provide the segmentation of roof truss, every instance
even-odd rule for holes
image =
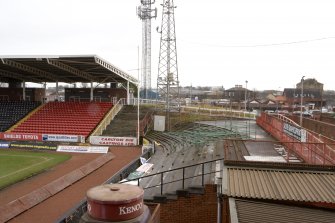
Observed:
[[[29,81],[34,81],[36,83],[42,83],[42,81],[40,79],[36,78],[31,78],[30,76],[29,80],[23,75],[7,71],[3,70],[0,69],[0,76],[6,77],[9,78],[17,79],[19,80],[28,82]]]
[[[122,77],[126,80],[132,82],[132,83],[137,85],[138,83],[138,81],[134,78],[127,74],[121,70],[112,65],[97,57],[95,57],[95,62],[100,65],[109,70],[117,74]]]
[[[54,56],[55,55],[47,56],[23,56],[17,55],[19,56],[0,56],[0,69],[2,73],[0,77],[3,80],[7,79],[10,81],[15,80],[19,81],[34,82],[38,83],[42,82],[62,82],[67,83],[86,82],[95,82],[101,84],[107,82],[111,82],[124,83],[129,82],[136,85],[140,82],[137,79],[106,61],[95,55],[76,55]]]
[[[78,69],[72,67],[60,62],[56,60],[51,59],[47,59],[48,64],[49,64],[56,67],[60,69],[68,72],[82,78],[86,79],[91,82],[92,82],[96,81],[94,77],[86,72],[78,70]]]
[[[74,82],[66,78],[61,78],[61,79],[55,75],[51,73],[23,64],[19,63],[18,62],[6,59],[2,59],[3,64],[4,64],[29,73],[39,76],[43,78],[49,79],[49,80],[57,82],[58,81],[71,83]]]

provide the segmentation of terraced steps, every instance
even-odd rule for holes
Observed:
[[[106,136],[127,137],[136,137],[137,135],[137,122],[138,124],[137,115],[137,106],[129,105],[124,105],[122,109],[115,117],[111,123],[106,128],[102,134],[102,135]],[[139,118],[141,120],[144,118],[147,113],[153,111],[153,108],[149,107],[140,107],[140,111]]]

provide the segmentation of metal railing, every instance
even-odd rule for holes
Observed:
[[[199,107],[185,106],[181,106],[181,111],[184,112],[190,112],[194,113],[207,115],[212,116],[221,116],[237,118],[250,119],[251,119],[255,120],[257,115],[253,113],[245,111],[239,111],[228,109],[219,109],[207,108]]]
[[[107,114],[105,117],[99,124],[95,129],[91,135],[92,136],[94,136],[101,135],[106,128],[118,113],[122,108],[123,106],[121,99],[111,108],[111,109]]]
[[[125,183],[133,181],[137,181],[137,185],[142,187],[145,191],[146,190],[159,187],[160,189],[160,195],[164,195],[164,186],[170,184],[178,182],[180,182],[182,186],[181,189],[185,189],[186,181],[200,177],[200,186],[204,186],[205,184],[205,177],[211,174],[215,174],[223,172],[222,171],[222,169],[216,170],[216,168],[213,172],[212,168],[211,167],[209,171],[205,171],[214,164],[219,161],[224,161],[224,158],[219,158],[221,159],[217,159],[197,164],[190,165],[182,167],[164,171],[140,177],[135,179],[123,181],[122,183]],[[141,181],[148,178],[155,178],[153,177],[158,177],[159,179],[159,183],[154,185],[146,186],[141,185]],[[174,176],[178,175],[174,173],[181,171],[181,175],[180,179],[168,180],[169,181],[164,180],[167,174],[174,174]],[[191,168],[193,169],[200,168],[201,170],[200,174],[194,174],[191,176],[187,176],[186,171]]]
[[[140,135],[143,136],[144,136],[148,129],[148,128],[151,124],[153,120],[153,112],[147,112],[143,119],[140,122]]]
[[[270,115],[263,113],[257,120],[257,124],[259,125],[268,132],[279,141],[283,143],[288,149],[295,153],[307,163],[309,164],[326,165],[335,165],[335,146],[334,142],[329,143],[329,139],[326,143],[315,133],[300,126],[298,124],[287,118],[283,118],[282,116]],[[297,139],[293,137],[284,131],[284,123],[289,123],[294,125],[299,133],[306,132],[306,139]],[[295,143],[288,143],[293,141]]]
[[[87,210],[87,201],[85,197],[84,199],[79,202],[76,206],[71,209],[58,219],[56,222],[61,223],[72,223],[79,222],[81,218],[81,217]],[[126,166],[120,170],[107,180],[104,182],[107,184],[112,183],[116,183],[123,179],[124,178],[131,172],[135,170],[141,165],[141,163],[140,159],[135,159]],[[148,150],[141,156],[147,159],[151,156],[152,156],[153,152],[152,150]]]
[[[185,189],[185,184],[186,180],[198,177],[201,177],[201,185],[204,186],[205,184],[205,178],[207,175],[217,173],[223,171],[221,169],[217,171],[211,171],[205,172],[205,165],[215,163],[218,161],[222,161],[223,163],[223,158],[218,159],[197,164],[187,166],[178,168],[171,170],[163,171],[155,174],[149,175],[135,179],[134,180],[138,181],[138,185],[140,184],[140,180],[146,178],[158,176],[160,177],[160,183],[157,185],[142,188],[145,190],[155,187],[160,187],[160,194],[163,195],[163,189],[165,185],[177,182],[182,182],[182,188]],[[73,208],[55,222],[62,223],[68,223],[79,222],[81,217],[87,210],[87,203],[86,199],[83,199]],[[129,169],[134,169],[134,165],[136,166],[139,161],[140,160],[136,160],[128,165],[127,167],[121,170],[112,176],[106,183],[116,183],[121,180],[120,178],[124,171],[129,171]],[[170,173],[178,170],[182,170],[183,176],[182,174],[182,179],[178,180],[168,181],[170,182],[164,182],[164,174]],[[201,167],[201,174],[194,175],[191,177],[186,177],[186,170],[189,168],[193,168],[196,167]],[[127,181],[121,182],[126,183]]]

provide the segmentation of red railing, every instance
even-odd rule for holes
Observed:
[[[328,165],[335,165],[335,141],[331,139],[305,129],[300,126],[287,117],[280,115],[269,115],[263,112],[260,117],[257,118],[257,124],[269,133],[277,140],[287,147],[290,151],[294,153],[304,160],[307,164]],[[288,133],[288,131],[284,131],[284,125],[294,130],[298,133],[297,136],[293,136],[292,137],[293,133]]]

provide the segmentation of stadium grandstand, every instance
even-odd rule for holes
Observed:
[[[221,223],[266,222],[317,222],[332,223],[335,218],[335,141],[303,128],[286,116],[261,113],[260,117],[246,116],[234,119],[223,114],[220,120],[201,122],[199,108],[195,111],[175,113],[177,119],[197,114],[197,121],[179,122],[172,131],[155,131],[154,115],[162,115],[144,106],[141,115],[131,102],[130,87],[139,83],[136,79],[104,60],[96,56],[0,56],[0,81],[9,85],[0,89],[0,149],[0,157],[23,157],[22,161],[32,159],[32,167],[52,159],[44,154],[57,155],[59,151],[71,154],[71,158],[63,163],[44,170],[25,180],[0,189],[0,222],[59,222],[63,223],[78,222],[102,222],[107,219],[86,219],[88,211],[92,210],[86,192],[96,186],[104,185],[112,191],[118,191],[119,183],[139,185],[143,192],[143,202],[150,211],[147,222],[153,223],[216,222]],[[56,101],[47,101],[45,88],[26,88],[27,82],[40,83],[56,83]],[[90,88],[66,88],[63,102],[58,96],[58,82],[71,84],[80,83],[91,83]],[[10,175],[15,175],[29,167],[25,166],[0,176],[0,181]],[[119,215],[128,214],[142,205],[119,210]],[[25,155],[17,153],[19,147],[27,151],[33,150],[33,154]],[[141,133],[141,141],[135,137],[134,130]],[[109,84],[108,88],[96,88],[101,84]],[[90,149],[100,152],[92,154],[86,153]]]
[[[0,101],[1,105],[0,124],[0,132],[34,134],[50,134],[79,135],[87,138],[107,113],[120,98],[129,98],[130,85],[136,85],[138,81],[128,74],[111,64],[95,55],[90,56],[1,56],[0,69],[0,82],[7,83],[8,87],[4,87],[0,88]],[[65,102],[60,100],[58,86],[59,82],[68,84],[85,83],[91,83],[90,88],[65,88]],[[56,96],[55,101],[46,102],[46,83],[56,83]],[[43,84],[45,88],[36,88],[26,87],[28,82]],[[102,84],[109,84],[110,88],[96,88]]]
[[[141,148],[137,147],[137,141],[135,137],[127,138],[128,149],[115,148],[111,149],[107,146],[91,146],[88,139],[92,135],[99,137],[97,132],[102,131],[110,124],[111,120],[132,97],[131,89],[137,86],[138,80],[110,63],[95,55],[80,55],[76,56],[0,56],[0,141],[2,169],[0,176],[0,196],[7,199],[0,199],[0,222],[14,221],[26,217],[20,213],[30,214],[37,205],[49,198],[66,197],[70,198],[66,204],[60,205],[57,209],[58,213],[54,220],[81,200],[88,188],[100,184],[133,161],[139,159],[141,155]],[[64,165],[57,166],[51,172],[44,170],[34,170],[38,167],[54,160],[46,154],[55,155],[59,148],[68,152],[70,148],[71,159]],[[10,185],[7,181],[12,180],[13,175],[21,176],[22,184],[28,183],[25,178],[33,176],[30,186],[24,186],[17,184]],[[50,82],[56,86],[55,97],[51,100],[47,100],[47,86]],[[64,89],[64,97],[60,97],[59,83],[64,83],[71,86]],[[11,169],[12,164],[3,162],[12,162],[12,157],[18,157],[18,169]],[[39,219],[32,222],[50,222],[50,215],[37,218]],[[109,142],[120,141],[121,137],[117,138],[108,135],[103,137]],[[89,88],[77,87],[77,83],[90,83]],[[93,176],[92,171],[104,172]],[[75,154],[83,152],[94,154],[79,155]],[[43,87],[31,87],[37,85],[32,83],[38,83]],[[71,196],[63,195],[72,190]],[[14,201],[22,200],[21,206]],[[19,220],[19,222],[31,222],[27,220]],[[43,174],[36,174],[41,171],[47,171]],[[12,207],[13,201],[18,206]],[[81,184],[80,189],[72,189],[79,186]],[[80,194],[77,200],[72,196],[77,196]],[[15,177],[13,183],[18,182]],[[13,218],[20,214],[20,218]],[[38,172],[29,172],[30,169]],[[91,182],[86,182],[92,177]],[[48,207],[43,203],[44,208]],[[22,174],[27,172],[27,176]]]

